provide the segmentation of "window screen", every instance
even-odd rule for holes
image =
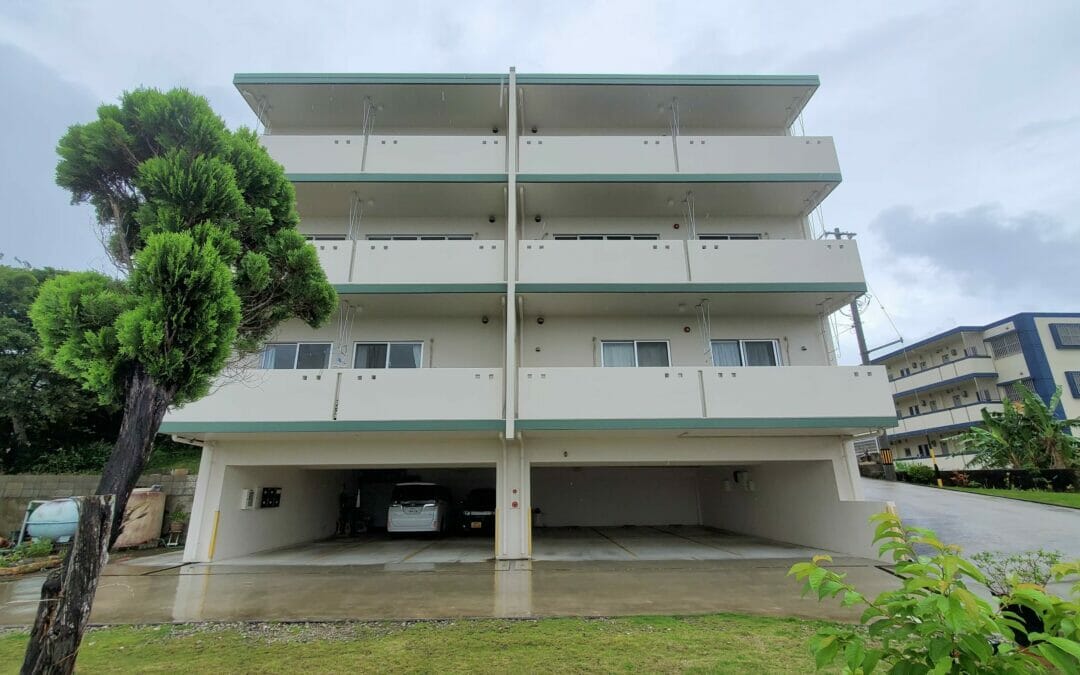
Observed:
[[[636,365],[635,348],[633,342],[604,342],[602,346],[602,362],[604,367],[632,367]]]
[[[751,366],[774,366],[778,365],[777,355],[773,341],[744,341],[744,349],[746,357],[746,365]]]
[[[328,367],[331,348],[331,343],[271,343],[264,347],[261,360],[261,367],[267,369],[323,369]]]
[[[670,365],[668,345],[667,341],[604,341],[602,345],[602,366],[607,367],[666,367]]]
[[[637,342],[637,348],[638,366],[643,367],[666,367],[670,365],[668,351],[668,346],[666,342]]]
[[[388,363],[388,368],[419,368],[421,364],[421,355],[422,347],[420,343],[391,343],[389,348]]]
[[[1003,335],[996,336],[987,340],[990,346],[995,359],[998,359],[1021,353],[1022,349],[1017,332],[1011,332]]]
[[[742,366],[742,358],[738,340],[715,340],[711,342],[713,361],[713,365],[718,367],[725,366]]]
[[[1050,324],[1050,329],[1057,347],[1074,348],[1080,348],[1080,323],[1059,323],[1057,324]]]
[[[1073,397],[1076,398],[1080,398],[1080,371],[1069,371],[1065,373],[1067,381]]]
[[[262,368],[269,369],[292,369],[295,363],[297,350],[297,344],[294,343],[290,344],[269,344],[265,346],[262,358]]]
[[[329,366],[330,344],[299,344],[298,349],[296,367],[298,369],[323,369]]]
[[[381,342],[379,343],[356,343],[354,358],[354,368],[369,369],[397,368],[422,368],[422,342]]]

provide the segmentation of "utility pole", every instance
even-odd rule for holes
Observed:
[[[865,339],[861,319],[858,308],[858,299],[856,298],[849,305],[852,317],[862,365],[870,365],[869,351]]]

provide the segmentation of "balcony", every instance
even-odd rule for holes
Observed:
[[[713,176],[717,180],[729,180],[733,182],[778,181],[839,181],[839,165],[832,139],[827,137],[755,136],[686,136],[678,138],[678,158],[670,136],[579,136],[527,136],[519,141],[519,173],[524,174],[632,175],[683,174],[689,181],[691,176]]]
[[[901,395],[930,389],[959,380],[968,380],[978,377],[997,378],[997,373],[994,367],[992,358],[988,356],[964,357],[930,369],[917,372],[905,377],[894,379],[891,384],[894,395]]]
[[[503,241],[486,240],[436,241],[314,240],[313,244],[329,280],[343,292],[406,292],[424,289],[433,292],[450,290],[500,292],[505,282],[505,246]]]
[[[406,369],[249,370],[239,379],[225,382],[205,398],[169,412],[161,428],[162,433],[203,432],[323,431],[378,430],[496,429],[501,425],[503,398],[503,370],[495,368],[424,368]]]
[[[519,427],[523,429],[632,429],[655,428],[680,429],[746,429],[850,434],[874,427],[887,427],[896,423],[883,367],[792,366],[788,367],[692,368],[590,368],[586,367],[524,368],[519,371]]]
[[[1003,407],[1001,402],[981,402],[973,404],[919,415],[900,419],[895,429],[889,431],[889,437],[899,437],[943,431],[961,431],[963,428],[982,421],[981,410],[985,408],[991,412],[1001,412]]]
[[[494,134],[487,136],[461,135],[372,135],[367,139],[366,160],[363,135],[277,135],[263,135],[261,142],[275,160],[283,165],[288,175],[316,175],[332,178],[360,174],[501,174],[506,172],[506,138]]]

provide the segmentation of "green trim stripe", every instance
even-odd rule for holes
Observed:
[[[234,86],[282,84],[290,85],[327,84],[384,84],[388,85],[403,84],[474,85],[496,85],[508,82],[509,74],[431,73],[236,73],[233,79]]]
[[[555,174],[517,174],[517,182],[523,183],[597,182],[604,183],[773,183],[839,183],[842,179],[841,173],[823,172],[810,173],[773,173],[751,174],[736,173],[724,174],[717,173],[703,174],[675,173],[651,174]]]
[[[890,428],[896,426],[896,417],[824,417],[820,418],[682,418],[660,419],[531,419],[516,420],[516,428],[523,430],[580,430],[657,429],[820,429],[843,428]]]
[[[467,293],[500,294],[507,292],[507,283],[478,283],[474,284],[460,283],[446,283],[444,284],[334,284],[335,290],[340,294],[422,294]]]
[[[515,289],[520,293],[692,293],[696,292],[719,293],[813,293],[820,292],[843,293],[864,293],[868,290],[865,282],[817,282],[795,283],[627,283],[524,283],[518,282]]]
[[[795,86],[816,88],[821,85],[817,75],[718,75],[642,74],[517,74],[518,85],[669,85],[692,86]]]
[[[341,420],[327,421],[267,421],[233,422],[162,422],[159,433],[237,433],[326,432],[399,431],[495,431],[504,429],[505,423],[500,418],[491,420],[388,420],[366,421]]]
[[[442,174],[418,173],[286,173],[287,180],[296,183],[357,182],[369,183],[374,182],[458,183],[505,183],[509,180],[507,174],[472,174],[464,173]]]

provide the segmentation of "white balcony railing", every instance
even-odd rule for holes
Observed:
[[[500,283],[505,281],[505,244],[501,241],[490,240],[434,241],[314,240],[313,244],[329,280],[332,284],[473,284]]]
[[[519,172],[527,174],[652,174],[661,173],[756,175],[769,174],[835,174],[839,172],[839,165],[832,138],[826,137],[750,136],[682,136],[678,142],[678,166],[670,136],[580,136],[526,136],[519,140]]]
[[[853,241],[788,240],[714,241],[706,240],[602,241],[526,240],[519,244],[519,281],[523,283],[614,283],[795,284],[815,284],[822,283],[862,285],[865,281],[857,247]]]
[[[979,356],[960,359],[898,379],[892,381],[892,389],[894,394],[920,389],[959,378],[982,376],[997,378],[992,358],[988,356]]]
[[[371,135],[367,140],[366,160],[364,146],[365,140],[362,135],[265,135],[260,140],[273,158],[284,166],[287,173],[298,174],[417,173],[421,174],[474,173],[503,173],[506,169],[506,141],[500,136],[442,135]]]
[[[178,409],[171,410],[165,418],[166,428],[172,423],[265,423],[355,421],[494,420],[502,418],[503,384],[502,370],[489,368],[422,368],[401,369],[248,370],[235,379],[225,381],[207,397]]]
[[[986,402],[933,412],[900,419],[896,428],[889,431],[889,436],[898,436],[914,434],[956,425],[967,425],[982,422],[981,410],[985,408],[991,412],[1001,412],[1003,408],[1002,402]]]
[[[519,373],[519,420],[734,420],[749,426],[813,426],[817,420],[822,426],[849,427],[891,426],[894,413],[883,367],[792,366],[788,367],[691,368],[601,368],[579,367],[522,368]]]

